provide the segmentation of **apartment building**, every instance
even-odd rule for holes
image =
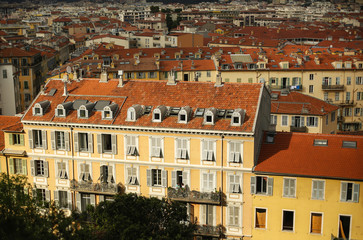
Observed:
[[[71,207],[83,210],[89,204],[96,204],[119,192],[135,193],[151,197],[167,197],[172,200],[186,202],[191,220],[199,225],[196,235],[199,239],[227,237],[232,238],[251,238],[251,198],[249,192],[251,172],[258,155],[263,132],[269,126],[270,96],[264,84],[205,83],[177,82],[172,78],[167,81],[157,81],[85,79],[64,84],[61,80],[50,80],[22,118],[24,131],[23,144],[20,148],[11,139],[10,132],[5,132],[5,149],[8,154],[19,154],[11,169],[19,169],[21,161],[21,173],[27,174],[30,181],[44,198],[58,201],[64,207]],[[20,153],[18,149],[25,149],[26,154]],[[102,96],[98,90],[102,88]],[[8,170],[12,173],[18,171]]]
[[[17,113],[21,112],[21,107],[19,87],[19,81],[18,77],[17,70],[11,63],[3,64],[0,63],[0,115],[7,115],[12,116]]]
[[[279,133],[273,134],[269,133],[265,137],[257,165],[254,169],[255,176],[251,177],[251,192],[253,200],[253,222],[252,239],[324,239],[328,240],[335,239],[362,239],[363,233],[361,226],[363,220],[362,193],[360,187],[363,181],[363,168],[361,158],[363,154],[362,146],[363,140],[360,136],[291,133]]]

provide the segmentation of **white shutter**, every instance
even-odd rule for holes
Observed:
[[[347,198],[347,191],[348,183],[344,182],[342,182],[341,185],[341,194],[340,201],[344,201],[345,202]]]
[[[75,132],[77,133],[74,133],[74,148],[75,152],[79,152],[79,144],[78,140],[79,136],[78,137],[79,133]]]
[[[318,117],[314,117],[314,126],[317,127],[318,125]]]
[[[93,153],[93,135],[92,133],[88,133],[88,149],[89,153]]]
[[[95,198],[95,194],[90,194],[90,204],[95,207],[95,201],[96,203]]]
[[[283,196],[285,196],[285,197],[289,196],[289,179],[283,179]]]
[[[22,174],[27,175],[27,159],[23,159],[21,160],[22,162]]]
[[[68,191],[67,193],[68,207],[69,210],[72,210],[72,195],[71,191]]]
[[[53,191],[54,193],[54,201],[56,204],[57,206],[59,203],[59,192],[57,191]]]
[[[65,147],[66,151],[70,151],[70,144],[69,139],[70,141],[69,136],[69,132],[64,132],[65,143]]]
[[[50,191],[49,190],[45,190],[45,193],[46,201],[48,201],[49,203],[50,199]]]
[[[108,166],[108,174],[107,183],[113,183],[114,182],[113,173],[113,167],[112,166]]]
[[[81,205],[81,194],[80,193],[76,193],[76,206],[78,211],[81,212],[81,208],[82,210]]]
[[[47,131],[46,130],[42,130],[42,145],[43,149],[47,150],[45,149],[47,149]]]
[[[152,178],[151,169],[147,169],[147,186],[151,187],[152,185]]]
[[[102,154],[102,135],[101,134],[97,134],[97,145],[98,153],[101,154]]]
[[[255,176],[251,176],[251,194],[256,194],[256,177]]]
[[[127,169],[127,175],[126,184],[130,184],[132,175],[132,168],[130,167],[128,168]]]
[[[291,126],[295,126],[295,116],[292,116],[291,119]]]
[[[305,126],[305,117],[300,117],[300,126],[303,127]]]
[[[273,178],[269,177],[267,179],[267,195],[272,195],[273,193]]]
[[[9,170],[10,174],[14,174],[14,163],[15,159],[11,158],[9,160]]]
[[[177,187],[177,171],[172,171],[172,186],[173,188]]]
[[[360,185],[358,184],[353,184],[353,202],[359,202],[359,189]]]
[[[313,181],[312,197],[312,199],[318,199],[318,185],[319,185],[317,181]]]
[[[79,170],[79,179],[80,181],[84,179],[85,169],[85,164],[81,163],[82,164],[79,164],[80,169]]]
[[[49,171],[48,162],[47,161],[43,161],[44,165],[44,177],[49,177]]]
[[[188,184],[189,187],[189,172],[187,171],[183,171],[182,174],[183,182],[185,188]]]
[[[234,180],[234,175],[230,174],[232,175],[229,175],[229,192],[232,193],[234,188],[234,182],[235,178]]]
[[[32,150],[34,148],[33,141],[33,130],[28,130],[28,138],[29,142],[29,146]]]
[[[56,136],[55,131],[51,131],[51,148],[52,150],[56,150]]]
[[[202,160],[207,160],[207,142],[203,140],[202,141]]]
[[[162,176],[162,185],[163,187],[167,187],[167,171],[166,170],[162,170],[161,172]]]
[[[31,170],[31,176],[35,176],[35,165],[34,167],[35,163],[34,160],[30,160]]]
[[[62,178],[62,169],[63,171],[62,167],[62,163],[61,162],[57,162],[57,165],[56,178]]]
[[[103,202],[105,198],[104,195],[99,195],[99,202]]]
[[[117,135],[113,134],[111,135],[112,149],[112,154],[117,154]]]

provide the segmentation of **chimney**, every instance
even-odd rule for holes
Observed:
[[[83,74],[83,71],[81,67],[79,70],[79,76],[80,76],[78,80],[78,81],[83,79],[82,72]]]
[[[123,87],[124,86],[123,77],[123,70],[119,70],[118,72],[119,78],[119,82],[118,87]]]
[[[173,69],[169,72],[168,77],[167,85],[176,85],[175,73],[174,69]]]
[[[297,64],[300,65],[302,64],[302,58],[301,57],[297,57]]]
[[[156,60],[155,63],[158,70],[160,70],[160,61],[158,60]]]
[[[104,68],[102,72],[101,71],[100,82],[106,82],[107,84],[108,80],[108,77],[107,72]]]
[[[320,60],[316,55],[314,59],[314,60],[317,65],[320,65]]]
[[[73,80],[78,81],[77,72],[78,71],[74,70],[73,75]]]
[[[219,71],[216,78],[216,82],[214,86],[216,87],[220,87],[223,86],[221,74]]]
[[[68,74],[65,74],[62,81],[64,82],[64,92],[62,96],[67,96],[68,95],[67,86],[67,85],[69,78]]]

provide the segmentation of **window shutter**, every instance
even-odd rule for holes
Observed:
[[[22,174],[27,175],[27,160],[25,159],[20,160],[22,161]]]
[[[202,184],[203,182],[202,187],[202,191],[206,191],[208,186],[208,175],[207,173],[203,173],[202,178]]]
[[[85,171],[84,169],[85,173],[85,179],[88,181],[92,181],[91,175],[90,172],[90,166],[91,162],[90,164],[85,164],[84,167]]]
[[[102,154],[102,135],[101,134],[97,134],[97,145],[98,153],[101,154]]]
[[[52,150],[56,150],[56,142],[55,137],[56,139],[55,135],[55,131],[51,131],[51,148]]]
[[[298,80],[298,85],[301,85],[301,77],[299,77]]]
[[[312,199],[318,199],[318,183],[317,181],[313,181],[312,197]]]
[[[49,177],[49,173],[48,162],[46,161],[44,161],[44,177]]]
[[[55,190],[54,192],[53,190],[54,194],[54,201],[56,204],[57,206],[59,203],[59,192]]]
[[[24,135],[22,134],[20,134],[20,145],[24,146]]]
[[[70,151],[69,135],[69,132],[64,132],[65,142],[65,147],[66,151]]]
[[[74,148],[75,152],[79,152],[79,146],[78,137],[79,133],[75,132],[77,133],[74,133]]]
[[[295,126],[295,116],[292,116],[291,119],[291,126]]]
[[[318,117],[314,117],[314,126],[317,127],[318,125]]]
[[[152,180],[151,177],[152,179],[151,169],[147,169],[147,186],[151,187],[152,185]]]
[[[71,191],[68,191],[67,193],[68,207],[69,210],[72,210],[72,195]]]
[[[29,143],[29,147],[33,149],[34,148],[33,141],[33,130],[28,130],[28,137]]]
[[[90,194],[90,204],[95,207],[95,201],[96,203],[95,198],[95,194]]]
[[[214,207],[212,205],[208,205],[207,209],[208,211],[208,220],[207,224],[209,225],[213,225],[214,221],[214,216],[213,218],[214,212]]]
[[[162,185],[163,187],[167,187],[167,171],[166,170],[162,170],[162,175],[161,173],[162,177]]]
[[[182,175],[184,187],[186,187],[188,185],[189,187],[189,172],[187,171],[183,171]]]
[[[88,133],[88,149],[89,153],[93,153],[93,135],[92,133]]]
[[[111,138],[112,146],[112,154],[117,154],[117,135],[113,134],[112,134]]]
[[[301,117],[300,120],[300,126],[303,127],[305,126],[305,117]]]
[[[287,179],[283,179],[283,196],[285,196],[285,197],[289,195],[289,180]]]
[[[13,145],[13,134],[9,134],[8,136],[9,136],[8,140],[9,138],[9,145]]]
[[[76,193],[76,206],[78,211],[81,212],[81,194],[80,193]]]
[[[45,193],[46,201],[48,201],[49,203],[50,199],[50,191],[49,190],[45,190]]]
[[[176,182],[177,175],[177,171],[172,171],[172,187],[175,187],[173,188],[177,187],[177,180]]]
[[[200,223],[202,224],[206,224],[206,205],[201,205],[200,208],[201,215],[201,219]]]
[[[270,178],[269,176],[267,183],[267,195],[272,195],[273,193],[273,178]]]
[[[79,180],[83,180],[84,176],[85,168],[85,164],[80,163],[82,164],[79,165],[80,167],[79,171],[80,169],[79,173],[80,171],[79,176]]]
[[[47,150],[45,149],[47,149],[47,131],[46,130],[42,130],[42,145],[43,149]]]
[[[251,176],[251,194],[256,194],[256,177],[255,176]]]
[[[353,202],[359,202],[359,186],[361,185],[357,184],[353,184]]]
[[[107,183],[113,183],[114,182],[113,173],[113,167],[112,166],[108,166],[108,170]]]
[[[10,158],[9,161],[9,170],[10,174],[14,174],[14,161],[16,161],[12,158]]]
[[[104,200],[104,195],[99,195],[99,202],[103,202]]]
[[[235,179],[234,184],[235,192],[237,193],[241,193],[240,182],[240,177],[239,175],[235,175]]]
[[[35,164],[34,160],[30,160],[31,168],[31,176],[35,176],[35,166],[34,166]]]
[[[132,175],[132,168],[130,167],[128,168],[127,169],[127,177],[126,184],[130,184],[131,179]]]
[[[340,201],[341,201],[345,202],[347,198],[347,189],[348,183],[342,182],[341,185],[341,196]]]
[[[231,174],[230,176],[229,174],[229,192],[232,193],[233,193],[234,183],[234,179],[235,181],[234,177],[235,176]]]

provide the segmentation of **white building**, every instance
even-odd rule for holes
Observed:
[[[19,81],[18,77],[16,73],[16,68],[11,64],[0,64],[0,115],[8,115],[10,116],[20,112],[21,110],[21,104],[19,88]]]

